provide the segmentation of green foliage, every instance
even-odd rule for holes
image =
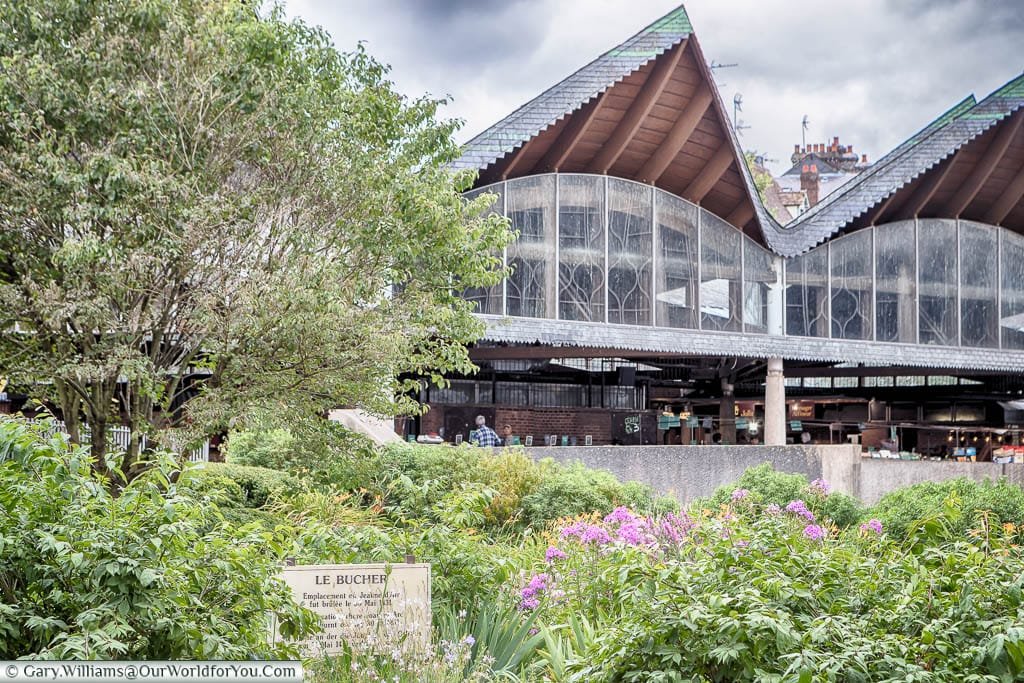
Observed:
[[[1006,480],[978,482],[964,477],[940,482],[924,482],[895,490],[885,495],[871,510],[871,515],[881,520],[889,533],[905,538],[913,527],[915,522],[943,510],[944,503],[951,495],[959,500],[964,514],[955,524],[955,532],[963,534],[968,529],[978,526],[983,516],[987,515],[993,523],[1024,524],[1024,490]]]
[[[749,497],[726,505],[721,514],[673,521],[678,537],[663,533],[653,545],[630,545],[626,531],[638,522],[634,515],[598,525],[609,533],[610,540],[598,540],[599,533],[564,537],[558,542],[565,558],[535,562],[534,571],[544,573],[536,614],[545,628],[546,644],[533,666],[554,681],[793,681],[1019,680],[1024,674],[1024,631],[1019,624],[1024,584],[1019,572],[1023,557],[1015,536],[998,527],[976,536],[958,536],[955,506],[939,512],[913,548],[870,531],[838,533],[825,529],[822,541],[807,533],[805,520],[792,513],[772,513]],[[657,531],[664,520],[647,520],[641,526]],[[586,631],[572,622],[583,619],[591,626]]]
[[[447,608],[440,611],[434,616],[439,639],[452,643],[472,643],[463,673],[469,681],[473,671],[485,667],[488,671],[501,677],[516,677],[534,656],[544,637],[536,626],[536,614],[523,614],[513,607],[485,597],[469,611]]]
[[[524,497],[522,503],[525,518],[532,524],[539,527],[551,520],[594,512],[605,513],[619,505],[625,505],[645,512],[653,509],[655,497],[650,487],[636,482],[622,483],[607,471],[588,469],[578,462],[566,467],[548,465],[546,476],[534,492]],[[659,505],[666,505],[663,500]]]
[[[340,404],[393,413],[419,410],[402,375],[436,379],[444,372],[474,370],[465,347],[484,330],[459,292],[501,281],[501,248],[513,237],[506,220],[486,211],[490,196],[467,202],[461,195],[473,173],[453,173],[447,164],[459,155],[454,122],[438,120],[439,99],[403,97],[387,78],[387,69],[358,46],[341,53],[325,31],[288,18],[282,8],[233,0],[150,2],[135,0],[10,0],[0,3],[0,285],[0,329],[26,332],[0,336],[0,366],[11,383],[59,406],[74,439],[81,437],[79,417],[91,426],[96,469],[105,470],[103,432],[126,415],[134,433],[176,448],[206,434],[269,412],[308,417]],[[120,458],[120,469],[136,477],[139,441]],[[186,375],[199,366],[206,381],[190,384]],[[186,391],[199,393],[177,409]]]
[[[297,493],[302,487],[300,481],[289,473],[267,468],[225,463],[217,463],[209,462],[190,470],[184,477],[183,485],[194,491],[203,493],[217,491],[223,496],[222,501],[228,504],[232,503],[249,508],[261,508],[273,499],[286,495]]]
[[[89,455],[55,437],[47,440],[18,422],[0,419],[0,452],[5,456],[0,467],[0,657],[10,659],[32,655],[44,658],[87,659],[240,659],[288,655],[288,650],[268,645],[266,616],[275,613],[281,621],[283,634],[304,634],[312,627],[311,614],[293,603],[289,591],[277,580],[278,564],[288,550],[278,539],[252,526],[233,527],[220,525],[216,507],[207,500],[196,500],[171,481],[178,470],[172,458],[160,456],[146,475],[135,480],[114,497],[107,483],[93,475]]]
[[[263,426],[248,430],[231,432],[225,447],[226,460],[231,463],[276,469],[289,472],[302,479],[321,485],[327,485],[344,490],[355,491],[369,483],[377,472],[378,465],[375,446],[369,438],[348,429],[337,423],[318,417],[288,420],[288,428]],[[266,420],[260,420],[257,424],[274,424]]]
[[[829,492],[811,482],[803,474],[778,472],[767,462],[747,469],[735,483],[719,487],[708,501],[697,501],[695,507],[705,506],[715,509],[729,502],[737,489],[744,489],[750,492],[755,502],[767,504],[771,503],[783,507],[793,500],[803,500],[810,511],[820,520],[829,519],[842,529],[858,523],[863,515],[862,505],[854,497],[838,492]],[[827,483],[822,482],[823,486],[827,487]]]

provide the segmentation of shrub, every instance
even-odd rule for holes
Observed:
[[[932,520],[928,542],[912,548],[871,530],[838,534],[826,526],[813,525],[796,513],[768,509],[746,497],[726,506],[720,515],[645,519],[621,508],[599,523],[583,520],[564,528],[555,547],[536,559],[533,573],[511,587],[523,611],[533,613],[545,629],[547,649],[534,667],[549,668],[574,619],[591,624],[593,636],[573,639],[586,649],[569,648],[559,665],[568,681],[771,681],[1020,680],[1024,673],[1024,631],[1019,625],[1024,580],[1018,570],[1024,560],[1017,538],[998,528],[984,539],[957,536],[940,520]]]
[[[486,521],[489,525],[498,527],[521,520],[522,514],[521,505],[522,499],[535,491],[542,481],[543,474],[540,468],[521,450],[506,450],[496,454],[482,457],[479,462],[479,468],[484,482],[494,489],[496,493],[485,510]]]
[[[0,465],[0,589],[0,658],[11,659],[27,656],[74,659],[240,659],[289,655],[288,649],[268,644],[267,614],[277,614],[285,633],[307,633],[313,616],[293,603],[289,590],[276,579],[286,548],[254,527],[231,528],[217,523],[217,507],[208,501],[198,502],[172,482],[177,466],[172,456],[159,457],[150,470],[114,495],[108,482],[94,476],[87,451],[70,447],[59,437],[46,439],[17,422],[0,420],[0,451],[8,456]]]
[[[746,490],[755,502],[783,506],[794,500],[803,500],[810,511],[817,519],[830,519],[839,527],[844,528],[854,525],[862,518],[863,512],[860,501],[846,494],[828,491],[828,483],[818,480],[810,483],[804,474],[778,472],[768,462],[745,470],[736,483],[719,487],[708,501],[698,501],[697,506],[703,505],[713,509],[730,502],[735,491]]]
[[[233,432],[229,437],[225,446],[226,459],[228,463],[275,469],[288,472],[299,478],[320,485],[329,485],[352,491],[368,485],[378,471],[375,445],[366,437],[350,430],[337,423],[319,418],[311,418],[290,423],[288,428],[272,427]]]
[[[654,500],[652,488],[637,482],[621,483],[608,471],[589,469],[578,462],[566,467],[548,467],[549,473],[532,494],[523,498],[522,504],[525,517],[532,525],[541,526],[551,520],[594,512],[604,513],[619,505],[631,505],[644,511],[652,508]]]
[[[960,501],[964,514],[956,524],[956,530],[961,533],[978,525],[981,517],[986,512],[991,513],[992,521],[1019,525],[1024,524],[1024,489],[1003,479],[996,482],[985,481],[980,483],[966,478],[958,478],[941,482],[924,482],[895,490],[883,496],[869,513],[882,521],[889,533],[903,537],[907,536],[914,522],[942,511],[944,502],[951,495]]]
[[[303,488],[300,482],[289,473],[267,468],[225,463],[206,463],[186,473],[181,483],[190,490],[198,493],[227,492],[226,504],[234,502],[238,505],[250,508],[260,508],[276,497],[295,493]],[[236,486],[241,495],[240,499],[234,492]],[[232,482],[234,487],[225,483]]]

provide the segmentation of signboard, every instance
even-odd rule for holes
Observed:
[[[789,405],[790,418],[814,418],[814,403],[795,402]]]
[[[798,420],[794,420],[790,422],[790,427],[791,431],[799,432],[803,430],[802,422]]]
[[[737,417],[735,423],[736,429],[741,430],[745,430],[749,428],[749,420],[744,417]]]
[[[699,427],[699,419],[695,416],[691,416],[686,419],[686,426],[689,428],[695,428]]]
[[[661,414],[658,418],[658,430],[665,430],[681,426],[681,422],[679,415],[670,414]]]
[[[751,418],[755,416],[755,403],[752,401],[737,401],[736,406],[737,416]]]
[[[322,630],[298,645],[304,656],[321,656],[341,653],[344,642],[357,651],[370,642],[394,642],[395,646],[424,651],[430,646],[431,620],[430,564],[413,564],[303,565],[283,568],[281,579],[292,589],[295,601],[319,615]],[[280,639],[275,622],[272,632],[275,642]]]

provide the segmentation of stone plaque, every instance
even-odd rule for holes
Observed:
[[[298,645],[305,657],[340,653],[346,641],[355,651],[364,650],[371,646],[388,651],[398,648],[424,651],[430,646],[431,621],[430,564],[390,564],[304,565],[282,568],[282,578],[290,587],[297,602],[319,615],[322,631]],[[279,639],[275,623],[272,637]]]

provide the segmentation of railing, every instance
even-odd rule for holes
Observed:
[[[107,434],[108,444],[117,450],[122,452],[128,449],[131,439],[131,429],[125,426],[108,427]],[[210,442],[207,438],[200,447],[186,451],[189,462],[209,462]],[[48,425],[47,433],[51,435],[58,432],[67,433],[65,422],[58,420],[45,421],[27,418],[26,422],[33,424],[43,424]],[[91,443],[91,431],[87,424],[81,427],[81,440],[83,444]],[[140,450],[145,450],[148,445],[147,437],[143,434],[140,440]]]

